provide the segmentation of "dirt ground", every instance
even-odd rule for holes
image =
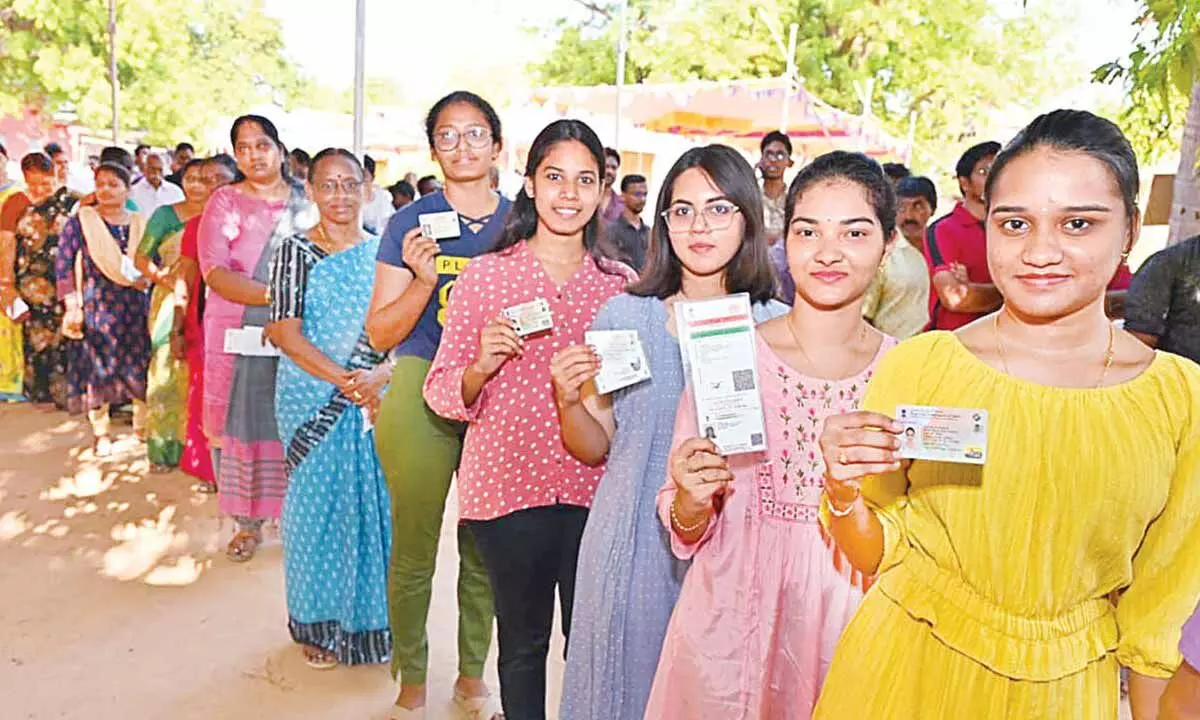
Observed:
[[[112,456],[101,461],[92,457],[86,420],[57,413],[40,413],[25,405],[0,405],[0,719],[229,720],[257,718],[382,720],[396,691],[386,667],[341,668],[324,672],[308,669],[287,633],[280,544],[276,535],[248,565],[233,565],[221,552],[232,528],[218,520],[215,496],[196,493],[185,474],[149,475],[143,448],[123,425]],[[458,717],[448,701],[456,672],[454,571],[457,563],[452,520],[445,523],[430,619],[429,720]],[[549,707],[557,708],[561,643],[551,652]],[[485,678],[496,692],[494,646]]]
[[[125,425],[110,459],[93,459],[86,421],[59,413],[40,413],[25,405],[0,405],[0,718],[7,720],[85,719],[90,720],[227,720],[286,718],[290,720],[383,720],[396,690],[385,666],[309,670],[287,634],[281,552],[277,536],[271,537],[254,560],[244,565],[231,564],[222,553],[232,525],[218,521],[215,496],[196,493],[185,474],[149,475],[143,449]],[[457,565],[453,500],[447,507],[430,619],[429,720],[458,718],[449,701],[456,672],[454,570]],[[548,707],[555,718],[562,670],[560,637],[551,650]],[[494,643],[485,678],[497,692]]]

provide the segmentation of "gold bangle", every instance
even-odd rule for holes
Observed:
[[[829,494],[828,490],[824,491],[831,516],[838,518],[843,518],[849,516],[854,512],[856,504],[861,495],[861,488],[855,486],[855,496],[849,503],[845,510],[838,510],[835,504],[834,498]]]
[[[676,502],[673,500],[670,507],[670,518],[676,529],[682,533],[689,534],[694,532],[704,527],[709,521],[710,517],[703,517],[695,524],[691,526],[684,525],[680,520],[677,514],[676,507]]]

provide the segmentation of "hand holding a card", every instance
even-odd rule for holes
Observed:
[[[479,351],[472,368],[478,374],[486,379],[495,374],[505,362],[511,358],[520,356],[523,352],[524,342],[518,335],[513,325],[513,321],[502,314],[488,322],[481,332]]]
[[[899,435],[902,431],[901,425],[884,414],[860,411],[831,417],[826,420],[820,440],[820,446],[826,466],[826,491],[831,499],[844,505],[857,499],[859,481],[866,476],[892,472],[902,467],[897,452],[900,447]]]
[[[726,458],[720,455],[717,446],[708,438],[692,438],[679,445],[671,454],[668,465],[670,474],[677,491],[671,510],[672,523],[677,534],[686,542],[695,542],[702,536],[713,514],[726,493],[733,478]]]
[[[435,259],[440,252],[440,248],[436,240],[423,234],[422,228],[418,226],[413,228],[404,235],[402,242],[402,259],[417,280],[432,288],[437,286],[438,278]]]
[[[554,386],[556,402],[559,408],[563,409],[580,403],[582,398],[582,387],[599,373],[601,360],[599,356],[591,347],[583,345],[573,345],[559,351],[552,357],[550,365],[551,378]]]

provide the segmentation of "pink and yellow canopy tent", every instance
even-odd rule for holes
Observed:
[[[647,130],[685,136],[695,139],[711,138],[754,152],[764,134],[780,128],[785,112],[787,131],[798,154],[809,158],[835,149],[859,151],[880,159],[905,160],[910,154],[909,145],[888,135],[876,121],[833,108],[802,87],[785,88],[782,80],[775,78],[721,81],[700,81],[676,84],[648,84],[626,85],[619,91],[622,121]],[[532,90],[529,97],[532,104],[553,108],[560,116],[574,113],[615,114],[619,92],[616,86],[546,87]]]

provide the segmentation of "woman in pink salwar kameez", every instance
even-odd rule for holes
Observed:
[[[755,340],[758,376],[766,424],[767,451],[721,457],[713,440],[701,437],[690,389],[681,398],[667,480],[658,497],[659,517],[669,530],[674,554],[693,561],[672,616],[645,717],[654,720],[804,720],[810,717],[839,637],[861,600],[866,580],[852,571],[821,527],[824,464],[817,443],[825,418],[857,407],[876,363],[896,342],[869,326],[861,317],[862,298],[883,259],[895,226],[896,196],[878,164],[860,154],[832,153],[816,160],[795,178],[787,198],[787,255],[797,292],[791,313],[759,325]]]

